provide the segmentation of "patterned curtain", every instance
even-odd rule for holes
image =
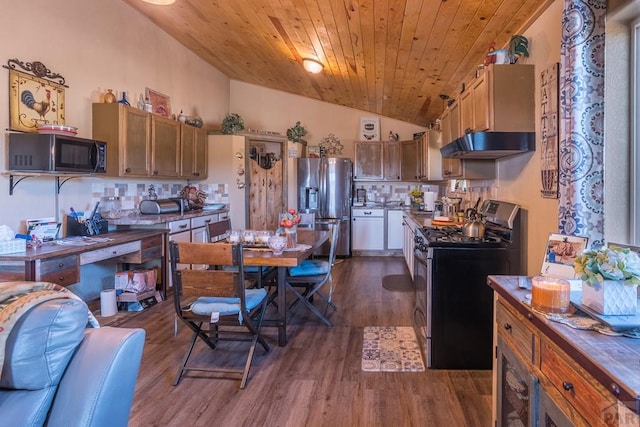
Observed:
[[[562,27],[560,85],[560,130],[561,134],[559,166],[559,233],[588,237],[591,248],[600,247],[604,242],[604,63],[606,0],[565,0]]]

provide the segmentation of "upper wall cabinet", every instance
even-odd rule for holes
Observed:
[[[383,152],[383,142],[373,141],[367,141],[363,142],[354,142],[354,149],[355,154],[354,159],[354,180],[381,180],[385,178],[383,165],[384,161]]]
[[[107,176],[147,177],[168,178],[205,179],[207,167],[206,140],[206,131],[188,126],[155,114],[151,114],[136,108],[116,103],[95,103],[93,107],[93,137],[107,142]]]
[[[151,158],[151,175],[159,177],[167,177],[172,178],[180,176],[181,159],[180,140],[180,122],[173,120],[152,113],[151,118],[151,147],[152,151]]]
[[[534,66],[530,64],[495,64],[486,68],[485,71],[467,85],[467,89],[460,95],[458,102],[460,111],[457,137],[473,132],[491,131],[512,132],[535,132],[535,81]],[[452,132],[451,139],[446,142],[456,139]]]
[[[181,132],[181,177],[196,180],[207,178],[207,161],[208,157],[207,142],[207,130],[183,124],[180,126]]]

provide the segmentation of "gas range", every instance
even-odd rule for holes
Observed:
[[[511,203],[493,200],[487,200],[483,204],[479,212],[485,220],[485,235],[481,238],[476,238],[464,236],[460,227],[450,226],[426,226],[416,230],[415,241],[417,250],[426,251],[427,247],[460,248],[505,248],[510,246],[518,239],[519,227],[518,214],[519,206]]]
[[[425,227],[415,230],[414,273],[413,277],[416,300],[413,316],[414,328],[428,367],[432,369],[491,369],[494,358],[493,335],[493,291],[486,283],[487,275],[522,275],[520,268],[520,218],[518,205],[506,202],[486,200],[479,211],[485,219],[485,237],[478,239],[465,237],[459,227]]]

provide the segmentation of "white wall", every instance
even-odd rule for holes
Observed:
[[[187,115],[200,115],[207,125],[218,125],[229,110],[229,79],[182,46],[121,0],[59,0],[54,3],[42,0],[11,1],[3,0],[0,22],[0,62],[4,65],[7,60],[15,58],[25,62],[40,61],[53,71],[62,74],[66,79],[66,124],[78,127],[80,137],[92,137],[91,103],[100,101],[100,95],[108,88],[115,89],[119,99],[121,91],[126,91],[131,104],[135,105],[139,95],[148,87],[170,96],[172,109],[176,114],[182,108]],[[92,178],[73,179],[62,186],[59,198],[59,208],[56,209],[54,178],[29,178],[18,184],[13,196],[9,196],[9,177],[3,174],[0,178],[0,222],[20,232],[24,218],[63,215],[72,206],[79,211],[91,206],[92,184],[99,180]],[[0,129],[9,129],[8,70],[0,67]],[[0,170],[6,171],[6,141],[0,151]],[[5,133],[3,140],[9,140]]]
[[[244,119],[246,128],[280,132],[286,136],[286,130],[299,121],[308,132],[304,139],[311,145],[318,145],[322,139],[332,133],[339,139],[344,148],[343,153],[339,157],[353,158],[353,142],[357,140],[361,117],[380,117],[381,136],[383,140],[387,140],[390,130],[398,134],[401,140],[411,140],[414,133],[425,131],[425,127],[350,108],[238,81],[231,80],[231,98],[230,111],[237,113]],[[291,207],[297,206],[295,161],[289,158],[288,167],[288,200]],[[296,144],[289,145],[295,148]]]
[[[558,200],[544,198],[539,194],[542,187],[540,176],[541,161],[540,154],[541,143],[540,138],[540,72],[555,63],[560,63],[560,43],[563,2],[556,0],[524,34],[529,40],[530,57],[524,59],[524,63],[535,64],[536,82],[536,152],[507,158],[498,161],[497,198],[519,204],[522,208],[522,218],[525,231],[524,235],[525,241],[523,247],[527,274],[531,275],[540,273],[546,243],[549,233],[558,231]]]

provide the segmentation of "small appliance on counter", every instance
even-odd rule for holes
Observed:
[[[180,213],[182,204],[181,199],[177,198],[169,199],[145,200],[141,201],[139,207],[141,214],[155,214]],[[184,208],[181,210],[184,211]]]

